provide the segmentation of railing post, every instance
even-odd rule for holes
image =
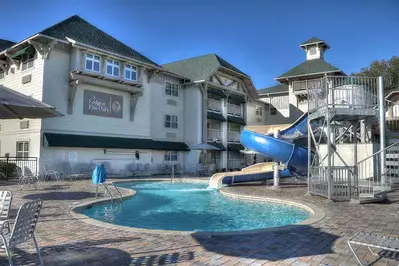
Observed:
[[[385,95],[384,90],[383,77],[379,75],[378,79],[379,99],[379,109],[380,131],[380,150],[383,150],[385,147],[385,130],[386,126],[385,113]],[[386,185],[386,178],[385,174],[386,166],[386,155],[385,150],[381,152],[381,163],[380,161],[381,167],[381,185]]]

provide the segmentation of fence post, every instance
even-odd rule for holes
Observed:
[[[380,150],[383,150],[385,147],[385,130],[386,124],[385,115],[385,101],[384,86],[383,77],[379,75],[378,79],[379,99],[379,109],[380,131]],[[381,175],[382,173],[381,180],[381,185],[384,186],[386,185],[386,178],[385,174],[386,166],[386,160],[385,151],[382,151],[380,161],[381,159]]]
[[[5,172],[6,181],[8,181],[8,168],[9,156],[7,152],[6,157],[6,174]]]

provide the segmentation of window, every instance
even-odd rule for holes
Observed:
[[[173,97],[178,97],[178,95],[179,85],[177,84],[172,83],[168,82],[166,82],[166,84],[165,91],[166,95],[175,96]]]
[[[137,68],[131,65],[126,64],[125,67],[125,79],[127,80],[136,81],[137,79]]]
[[[86,54],[86,70],[97,72],[100,72],[100,57],[96,55],[90,54]]]
[[[178,152],[166,152],[164,156],[164,161],[178,161]]]
[[[21,57],[22,71],[32,68],[33,68],[34,64],[34,55],[29,53],[24,53],[26,54],[22,54]]]
[[[277,109],[273,107],[271,107],[270,110],[270,115],[276,115],[277,113]]]
[[[165,115],[165,127],[168,128],[178,128],[178,120],[176,115]]]
[[[3,79],[5,76],[5,72],[4,71],[0,71],[0,79]]]
[[[117,61],[107,59],[106,62],[106,74],[110,76],[112,76],[119,77],[120,63]]]
[[[25,141],[21,142],[17,142],[16,145],[16,157],[19,158],[28,158],[29,156],[29,142]]]
[[[262,116],[263,110],[262,106],[258,106],[257,108],[256,106],[256,115],[261,116]]]

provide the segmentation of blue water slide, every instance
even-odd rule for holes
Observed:
[[[308,134],[308,117],[307,113],[304,113],[302,116],[289,127],[281,131],[280,134],[283,138],[288,138],[292,137],[305,136]]]
[[[306,112],[296,121],[290,126],[285,129],[280,131],[280,138],[276,138],[271,134],[263,134],[252,131],[245,128],[241,134],[240,140],[242,145],[247,148],[274,160],[281,162],[287,166],[287,169],[280,171],[280,177],[286,177],[295,175],[303,176],[307,174],[308,158],[308,149],[295,143],[291,140],[307,136],[308,132],[308,117]],[[272,179],[274,174],[273,171],[261,173],[244,174],[233,176],[229,176],[227,172],[222,181],[223,184],[228,184],[263,180],[268,179]]]

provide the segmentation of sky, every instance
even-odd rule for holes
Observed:
[[[395,55],[399,57],[399,0],[338,0],[332,1],[308,0],[146,0],[67,0],[35,0],[33,5],[27,0],[0,0],[2,8],[2,21],[0,25],[0,39],[20,41],[64,19],[76,14],[159,64],[167,63],[214,52],[250,76],[258,90],[276,84],[275,78],[307,59],[304,52],[300,49],[299,44],[314,36],[326,41],[332,48],[325,53],[325,60],[348,74],[359,71],[362,67],[366,67],[374,60],[388,59]]]

